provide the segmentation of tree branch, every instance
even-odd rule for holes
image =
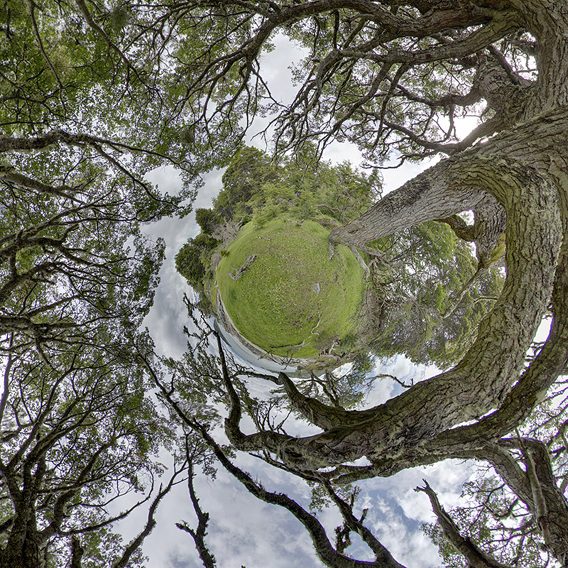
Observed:
[[[425,492],[429,497],[433,510],[446,537],[459,553],[463,555],[471,568],[507,568],[507,566],[499,562],[484,552],[468,537],[462,537],[457,526],[440,504],[436,494],[424,479],[425,487],[417,487],[415,491]]]
[[[154,516],[157,509],[161,501],[169,492],[174,484],[175,481],[181,472],[175,469],[167,485],[163,488],[161,486],[149,509],[146,525],[139,535],[132,540],[126,548],[121,556],[112,566],[112,568],[126,568],[131,557],[142,544],[147,536],[151,533],[156,524]]]
[[[188,489],[193,507],[198,519],[198,526],[195,531],[185,522],[179,522],[175,524],[179,529],[189,533],[193,539],[197,550],[205,568],[215,568],[216,562],[214,555],[210,553],[209,549],[205,543],[205,537],[207,534],[207,527],[209,519],[209,513],[203,512],[199,504],[199,501],[195,492],[193,480],[195,475],[192,462],[188,453],[186,450],[186,456],[188,460]]]

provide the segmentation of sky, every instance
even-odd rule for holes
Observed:
[[[316,556],[308,534],[289,512],[258,501],[221,469],[214,483],[200,475],[195,484],[202,509],[211,515],[207,541],[221,568],[286,568],[297,566],[308,568],[322,566]],[[410,568],[434,568],[440,564],[436,548],[420,530],[420,524],[434,520],[427,495],[413,491],[425,478],[438,493],[442,504],[448,509],[457,504],[462,484],[472,476],[474,471],[471,464],[452,461],[404,471],[390,478],[369,480],[359,483],[362,489],[358,511],[369,507],[366,524],[398,560]],[[200,232],[193,213],[183,219],[169,218],[145,227],[145,232],[154,237],[163,237],[166,242],[166,258],[160,274],[161,279],[152,309],[145,321],[160,353],[178,358],[187,348],[182,326],[189,324],[182,296],[193,292],[175,269],[174,256],[188,238],[196,236]],[[190,536],[175,527],[175,522],[185,520],[195,528],[196,519],[185,485],[179,485],[164,500],[157,513],[157,526],[145,542],[143,551],[149,557],[148,568],[190,568],[202,566]],[[240,451],[235,463],[262,481],[266,489],[286,493],[307,508],[311,491],[302,481]],[[282,38],[276,38],[276,49],[264,59],[264,77],[283,101],[289,100],[294,92],[290,73],[285,71],[298,53]],[[422,380],[436,374],[436,368],[416,367],[400,356],[374,371],[393,374],[402,379]],[[384,192],[391,191],[416,175],[429,164],[409,164],[400,169],[384,171]],[[194,203],[194,209],[210,207],[213,198],[222,187],[222,170],[205,175],[205,182]],[[170,194],[180,187],[180,179],[172,168],[164,167],[153,172],[148,178]],[[399,393],[393,382],[378,381],[366,399],[365,408],[374,406]],[[344,144],[333,144],[326,152],[323,158],[336,162],[348,159],[357,165],[361,159],[355,147]],[[121,523],[119,529],[127,540],[137,534],[145,521],[145,512],[141,511]],[[326,510],[317,515],[333,539],[334,527],[342,523],[336,510]],[[258,379],[248,384],[253,395],[268,396],[270,387]],[[294,435],[303,436],[315,432],[309,424],[298,422],[289,426]],[[350,551],[359,559],[372,559],[365,555],[365,546],[356,539]],[[218,442],[225,442],[224,433],[220,431],[214,433]],[[251,138],[250,143],[263,149],[260,138]],[[463,124],[464,133],[474,125]],[[259,130],[264,124],[260,122],[255,125]]]

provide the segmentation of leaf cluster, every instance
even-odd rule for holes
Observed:
[[[204,282],[211,277],[214,266],[211,257],[221,247],[221,253],[235,237],[241,225],[251,221],[259,228],[276,217],[284,217],[299,221],[312,218],[331,223],[344,223],[361,213],[380,195],[381,187],[380,179],[377,173],[368,175],[356,170],[347,162],[336,165],[317,161],[313,148],[306,147],[303,154],[274,161],[265,153],[255,148],[245,147],[235,156],[223,176],[223,188],[215,198],[211,209],[200,209],[196,211],[196,219],[202,230],[200,234],[186,243],[176,256],[176,268],[194,288],[205,290]]]
[[[369,343],[373,352],[380,357],[390,357],[402,352],[415,363],[435,364],[440,368],[447,368],[459,360],[475,340],[478,323],[489,310],[500,292],[504,279],[502,271],[495,267],[469,290],[450,316],[443,318],[445,308],[468,281],[476,271],[477,263],[470,244],[458,238],[449,227],[441,223],[429,222],[414,228],[404,230],[374,242],[373,246],[384,254],[388,264],[377,264],[373,276],[373,287],[370,292],[369,309],[376,328],[370,335]]]

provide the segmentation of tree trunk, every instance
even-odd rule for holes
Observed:
[[[507,278],[500,298],[479,326],[477,340],[456,367],[414,386],[397,397],[368,411],[339,413],[298,394],[288,385],[292,403],[324,430],[321,434],[299,439],[269,431],[246,435],[239,429],[240,411],[235,395],[232,399],[232,411],[226,427],[228,437],[238,449],[250,451],[269,450],[292,469],[313,470],[336,466],[335,470],[321,475],[343,475],[343,482],[378,475],[391,475],[405,468],[480,451],[507,433],[525,419],[568,363],[568,241],[562,239],[568,232],[568,38],[568,5],[567,1],[515,0],[483,3],[489,7],[508,7],[517,12],[519,25],[531,32],[537,40],[538,82],[531,86],[510,84],[507,89],[495,88],[494,76],[504,71],[495,66],[480,76],[477,87],[491,109],[498,115],[500,133],[484,142],[444,160],[385,197],[364,214],[343,227],[333,228],[329,240],[354,247],[426,221],[449,218],[462,211],[484,207],[490,194],[506,212],[506,256]],[[551,304],[554,318],[547,343],[529,367],[525,369],[525,355],[546,310]],[[502,225],[497,214],[484,220],[495,224],[488,233],[494,236]],[[344,465],[366,456],[372,465],[358,467]],[[459,426],[474,419],[474,424]]]
[[[459,424],[479,417],[500,406],[522,370],[526,353],[551,297],[563,230],[558,195],[568,187],[565,179],[549,164],[567,159],[568,111],[562,110],[534,120],[518,128],[501,134],[483,145],[441,162],[388,196],[369,212],[333,234],[335,239],[356,243],[379,237],[416,221],[450,216],[466,203],[468,207],[474,206],[488,191],[500,202],[507,214],[506,252],[507,278],[502,295],[492,311],[480,324],[477,341],[459,364],[453,369],[418,385],[371,411],[362,411],[358,424],[350,413],[351,423],[328,429],[324,433],[304,439],[285,439],[260,433],[234,440],[238,447],[249,450],[266,447],[279,455],[292,466],[303,468],[326,467],[367,456],[372,462],[399,459],[406,454],[417,460],[430,441]]]

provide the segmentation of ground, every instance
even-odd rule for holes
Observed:
[[[250,341],[268,352],[283,356],[312,357],[330,351],[341,352],[341,342],[353,335],[357,328],[357,315],[365,285],[363,271],[348,248],[338,245],[331,260],[328,240],[329,230],[317,222],[308,220],[300,224],[280,217],[268,223],[261,228],[255,228],[251,222],[241,229],[237,239],[229,246],[216,271],[216,282],[226,309],[238,330]],[[236,281],[232,277],[253,254],[255,259]]]

